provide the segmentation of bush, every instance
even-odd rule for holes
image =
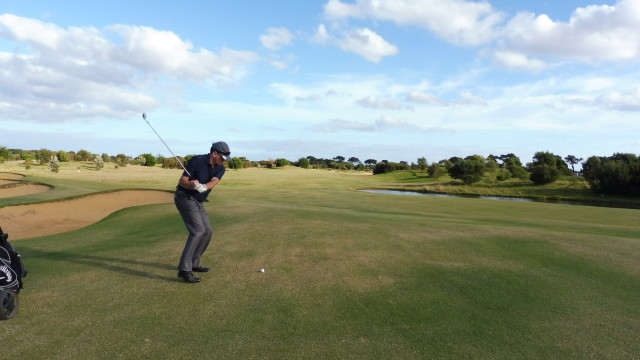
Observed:
[[[526,168],[523,167],[521,161],[516,157],[512,157],[505,162],[504,166],[509,172],[512,176],[521,180],[530,180],[530,175]]]
[[[530,167],[530,179],[534,184],[538,185],[542,185],[551,183],[559,179],[560,173],[558,169],[554,166],[547,164],[538,164]]]
[[[616,153],[611,157],[603,157],[591,156],[583,165],[583,176],[590,183],[592,191],[605,194],[626,195],[635,196],[640,195],[640,158],[633,154]]]
[[[276,167],[282,167],[290,165],[290,161],[286,159],[282,158],[278,158],[280,159],[276,159],[275,162]]]
[[[156,164],[156,157],[150,154],[141,154],[143,155],[139,155],[144,158],[144,161],[140,161],[141,165],[149,167],[154,167]]]
[[[98,156],[96,155],[93,161],[94,161],[95,166],[96,170],[101,170],[104,166],[104,162],[101,156]]]
[[[373,170],[373,175],[383,174],[386,173],[391,172],[394,170],[392,166],[387,162],[381,162],[376,164]]]
[[[178,169],[182,168],[181,166],[175,158],[171,157],[169,158],[165,158],[162,164],[162,168],[171,169]],[[181,160],[184,164],[185,159],[182,159]]]
[[[91,161],[94,157],[94,155],[90,152],[86,150],[82,149],[78,151],[76,160],[81,161]]]
[[[42,149],[37,151],[36,150],[35,159],[40,162],[41,165],[48,165],[51,160],[51,159],[55,157],[55,153],[53,151],[46,149]]]
[[[442,174],[442,170],[439,164],[434,162],[428,168],[428,172],[429,176],[435,179],[438,179]]]
[[[510,171],[504,168],[500,169],[499,168],[496,178],[499,181],[505,181],[511,179],[513,175]]]
[[[56,154],[56,156],[59,162],[67,162],[71,161],[71,157],[69,153],[65,151],[58,151]]]
[[[116,164],[122,167],[126,166],[130,161],[130,157],[124,154],[118,154],[115,156],[115,160]]]
[[[2,158],[5,160],[11,160],[13,159],[13,155],[7,148],[3,146],[4,147],[0,147],[0,158]]]
[[[527,168],[531,174],[530,179],[537,185],[541,185],[551,183],[559,179],[563,175],[571,175],[572,173],[568,166],[561,157],[549,152],[535,152],[532,163],[527,164]]]
[[[310,161],[306,158],[303,157],[298,160],[298,166],[305,169],[309,168],[310,164]]]
[[[241,159],[237,157],[233,157],[229,162],[229,168],[234,169],[236,170],[244,167],[244,161]]]
[[[417,159],[417,167],[418,169],[423,171],[427,169],[428,167],[428,163],[426,158],[425,157],[421,157]]]
[[[462,180],[465,184],[470,184],[481,180],[483,176],[486,169],[485,160],[481,156],[477,155],[473,155],[468,157],[463,160],[458,160],[454,162],[449,172],[452,178],[458,179]]]
[[[54,161],[53,159],[50,163],[49,161],[49,167],[51,171],[51,172],[58,173],[60,169],[60,164],[56,157]]]

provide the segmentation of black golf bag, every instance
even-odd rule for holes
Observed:
[[[22,278],[27,275],[27,270],[23,265],[21,257],[14,249],[8,240],[8,234],[5,234],[0,227],[0,316],[0,320],[6,320],[14,317],[18,310],[19,301],[18,294],[23,287]]]

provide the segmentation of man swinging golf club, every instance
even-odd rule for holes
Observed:
[[[200,265],[201,257],[209,244],[213,234],[213,229],[207,212],[203,204],[211,191],[221,180],[225,172],[223,161],[230,161],[230,151],[228,145],[223,141],[213,143],[208,154],[197,155],[189,160],[176,188],[174,199],[177,208],[189,232],[185,246],[180,259],[178,277],[189,283],[197,283],[203,279],[194,276],[192,272],[208,272],[210,268]]]

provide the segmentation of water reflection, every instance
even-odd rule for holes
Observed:
[[[546,199],[535,199],[515,197],[489,196],[478,195],[460,194],[423,193],[425,192],[402,190],[359,190],[364,192],[385,194],[404,195],[438,197],[469,198],[475,198],[493,200],[501,200],[527,202],[538,202],[571,205],[596,206],[605,207],[640,209],[640,204],[628,203],[600,202],[576,201],[568,200]]]

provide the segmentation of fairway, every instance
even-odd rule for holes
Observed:
[[[376,176],[353,173],[288,168],[229,170],[206,204],[216,232],[202,263],[213,268],[200,284],[185,284],[176,277],[176,267],[187,232],[173,203],[145,205],[119,210],[93,225],[69,232],[12,241],[29,269],[16,318],[0,323],[3,334],[2,358],[16,359],[442,359],[638,359],[640,353],[640,210],[474,199],[400,196],[360,192],[358,188],[379,186]],[[54,186],[53,190],[20,199],[0,200],[0,206],[48,201],[117,189],[173,190],[178,172],[154,168],[141,179],[135,166],[100,175],[100,182],[92,182],[93,174],[32,174],[26,179]]]

